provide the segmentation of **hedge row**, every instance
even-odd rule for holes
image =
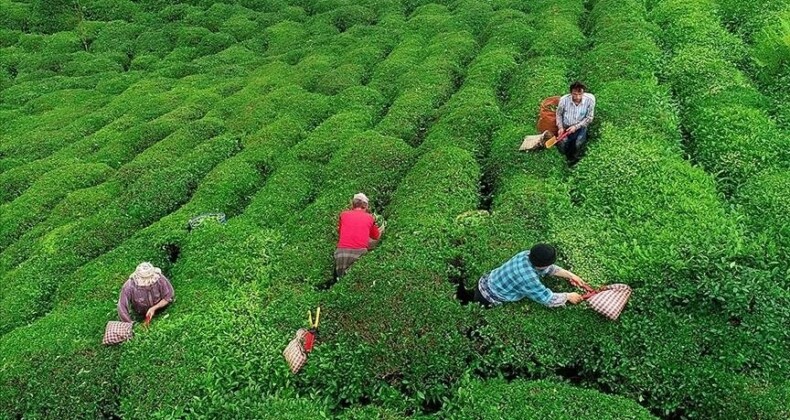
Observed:
[[[61,90],[29,102],[26,107],[27,117],[17,118],[4,136],[7,140],[3,141],[0,151],[3,155],[16,157],[22,161],[30,161],[46,157],[58,149],[94,132],[117,117],[110,112],[100,115],[91,115],[107,104],[109,97],[86,90]],[[36,129],[36,127],[64,127],[51,131]],[[72,106],[61,106],[67,102]]]
[[[421,48],[426,57],[413,68],[401,75],[399,89],[400,94],[389,108],[387,114],[375,129],[381,133],[401,138],[414,146],[418,146],[428,127],[435,117],[435,112],[453,93],[458,87],[458,82],[461,77],[461,70],[476,52],[476,45],[471,35],[467,32],[459,32],[442,37],[438,42]],[[446,47],[453,44],[452,49]]]
[[[450,297],[456,287],[449,281],[451,261],[456,257],[453,247],[456,228],[454,220],[460,213],[476,208],[479,200],[478,181],[481,175],[475,156],[484,157],[488,149],[488,140],[502,120],[495,91],[500,80],[485,77],[483,69],[500,66],[501,61],[484,56],[472,62],[468,74],[478,75],[464,85],[441,110],[442,115],[430,130],[420,148],[421,158],[401,183],[388,206],[388,232],[380,250],[367,255],[331,290],[328,298],[331,312],[340,312],[340,319],[330,327],[331,338],[321,345],[322,354],[334,361],[330,364],[319,363],[318,370],[309,366],[305,375],[312,389],[344,405],[370,399],[400,412],[413,413],[440,405],[449,398],[457,380],[473,366],[477,356],[474,342],[469,340],[479,309],[461,306]],[[507,62],[501,67],[504,75],[510,72]],[[380,308],[387,308],[387,315],[382,316]]]
[[[504,417],[525,418],[555,418],[560,419],[591,418],[651,419],[655,418],[637,404],[617,396],[605,395],[595,391],[583,389],[552,381],[528,381],[518,380],[510,382],[499,379],[487,381],[473,380],[469,381],[461,387],[455,400],[442,410],[441,415],[451,418],[465,418],[496,419]]]
[[[240,224],[227,233],[221,227],[201,226],[191,238],[185,230],[186,221],[197,213],[207,209],[217,210],[218,205],[231,216],[243,208],[244,200],[257,185],[260,175],[252,162],[248,162],[244,153],[222,163],[209,173],[189,203],[177,212],[141,232],[118,248],[91,262],[66,278],[58,297],[60,307],[28,329],[21,329],[3,338],[3,344],[13,343],[12,337],[23,331],[29,337],[33,332],[44,336],[33,345],[15,352],[8,347],[9,362],[1,375],[4,382],[13,381],[23,386],[20,390],[29,389],[28,394],[17,394],[16,409],[24,413],[41,413],[56,409],[73,415],[117,411],[119,404],[129,413],[140,413],[153,407],[133,392],[127,403],[118,390],[131,391],[125,387],[129,377],[142,381],[147,379],[135,369],[151,360],[149,352],[127,354],[124,358],[136,371],[130,375],[123,371],[116,373],[122,348],[110,349],[99,348],[98,341],[106,319],[114,317],[114,301],[119,287],[134,264],[128,261],[151,260],[169,272],[173,255],[164,250],[173,240],[183,247],[183,259],[194,261],[190,269],[168,273],[176,285],[178,300],[156,325],[166,331],[172,325],[189,325],[200,332],[200,336],[187,334],[181,336],[198,338],[205,344],[214,337],[189,316],[190,311],[199,314],[205,325],[216,325],[221,315],[244,322],[240,317],[229,314],[228,301],[243,305],[257,304],[258,298],[239,303],[242,296],[224,297],[223,287],[257,279],[258,275],[266,272],[265,250],[272,247],[267,235],[251,235],[250,225]],[[52,347],[59,341],[50,336],[56,332],[52,327],[65,320],[61,316],[83,325],[83,330],[70,332],[69,347]],[[39,384],[26,374],[31,370],[67,372],[71,374],[56,382]],[[87,372],[88,376],[74,374],[89,365],[94,357],[86,358],[86,354],[97,356],[108,362],[105,369]],[[157,374],[150,378],[155,381],[142,387],[154,396],[167,396],[156,386],[163,383]],[[28,360],[31,354],[47,355],[48,362],[30,366]],[[60,396],[76,399],[80,404],[61,404]],[[146,340],[144,332],[138,330],[138,337],[132,344]],[[52,355],[60,355],[69,362],[64,366]],[[167,389],[180,393],[182,388],[167,385]],[[166,366],[161,366],[154,371],[165,374]],[[236,325],[225,333],[241,330]],[[159,353],[166,347],[157,342]],[[56,396],[53,402],[47,397],[50,393]],[[176,319],[170,324],[168,312]],[[154,400],[174,403],[166,398]],[[192,399],[192,395],[182,394],[184,398]],[[216,347],[211,354],[216,357]],[[191,365],[181,364],[182,369]],[[223,345],[227,341],[222,334]]]
[[[662,34],[662,40],[671,58],[663,76],[669,81],[684,106],[683,123],[690,136],[690,148],[692,156],[711,172],[719,174],[724,192],[731,193],[741,184],[767,167],[779,167],[786,158],[786,148],[782,147],[782,133],[764,111],[761,102],[765,101],[737,67],[731,52],[742,47],[740,40],[736,46],[723,42],[731,37],[718,23],[711,4],[706,1],[680,2],[662,0],[650,14],[655,23],[667,29]],[[757,141],[762,147],[753,147]]]
[[[331,255],[336,243],[337,215],[355,192],[364,191],[373,201],[375,209],[388,200],[403,174],[411,165],[414,153],[412,148],[399,139],[383,136],[371,131],[358,134],[349,133],[350,137],[338,139],[337,149],[330,161],[322,168],[316,200],[293,217],[284,227],[290,231],[285,243],[282,258],[282,280],[300,281],[315,285],[330,282],[332,274],[332,264]]]
[[[112,169],[106,165],[98,164],[80,164],[59,168],[48,173],[41,178],[22,195],[10,203],[0,206],[0,244],[0,252],[19,237],[27,230],[46,217],[47,211],[71,191],[90,187],[102,182],[112,173]]]
[[[451,298],[453,288],[446,278],[446,262],[449,258],[450,232],[454,216],[477,206],[479,169],[472,153],[449,145],[423,154],[399,185],[388,207],[388,230],[380,248],[364,257],[328,292],[323,309],[332,314],[324,326],[325,341],[303,375],[312,390],[336,404],[356,404],[364,399],[386,403],[400,410],[417,407],[426,401],[440,401],[466,369],[473,352],[470,343],[463,334],[469,321],[464,309]],[[401,397],[392,390],[404,391],[409,397]]]
[[[731,31],[742,37],[747,43],[751,43],[764,26],[770,25],[775,12],[779,11],[790,6],[790,2],[783,0],[774,1],[762,0],[751,2],[740,2],[733,0],[715,0],[716,10],[721,18],[722,23]]]
[[[790,83],[790,63],[787,59],[790,54],[790,43],[787,38],[788,29],[787,25],[790,20],[790,5],[782,10],[770,15],[767,23],[755,36],[752,52],[752,56],[755,62],[754,73],[763,93],[772,98],[772,107],[771,111],[782,128],[786,131],[790,128],[790,107],[781,97],[781,87]]]
[[[0,314],[4,332],[45,313],[51,303],[52,295],[59,285],[58,279],[61,273],[70,271],[111,249],[141,227],[149,224],[176,208],[190,196],[198,180],[220,161],[236,151],[238,145],[235,138],[227,137],[208,142],[190,151],[195,138],[200,143],[216,135],[215,127],[208,124],[203,127],[190,127],[190,133],[157,144],[156,150],[151,148],[132,162],[119,169],[111,181],[120,182],[124,187],[123,194],[116,199],[114,203],[93,216],[49,234],[47,238],[52,244],[5,276],[3,282],[10,285],[2,294],[3,309]],[[167,159],[172,153],[156,154],[157,151],[166,152],[169,145],[173,152],[182,152],[181,159]],[[8,279],[21,276],[28,278],[23,282],[12,282]],[[59,255],[58,259],[52,259],[50,255]]]
[[[71,193],[55,206],[45,220],[39,223],[3,251],[0,255],[0,277],[40,251],[47,245],[46,239],[48,234],[64,226],[94,215],[110,204],[120,193],[120,186],[116,183],[110,183],[106,182],[95,187],[79,190]]]
[[[536,153],[525,153],[516,151],[524,135],[533,133],[539,103],[543,98],[566,91],[571,62],[556,56],[564,52],[548,48],[546,44],[555,35],[575,33],[579,35],[577,47],[584,41],[577,25],[583,12],[580,2],[569,1],[557,3],[539,3],[528,17],[535,22],[566,22],[560,26],[541,26],[535,30],[544,32],[522,47],[526,49],[528,58],[518,65],[512,78],[508,78],[502,90],[509,92],[505,106],[511,121],[501,125],[493,140],[489,157],[486,161],[487,179],[493,190],[493,198],[489,212],[457,219],[455,232],[457,275],[467,287],[473,287],[481,276],[495,268],[515,254],[539,242],[557,242],[556,230],[566,216],[573,213],[568,186],[564,181],[563,158],[553,150]],[[561,369],[583,366],[583,359],[591,346],[588,336],[604,335],[606,324],[598,322],[594,315],[578,308],[559,310],[542,308],[532,302],[522,302],[482,312],[469,335],[479,355],[474,367],[481,375],[529,378],[558,377]],[[464,401],[469,395],[463,387],[458,394],[466,397],[450,405],[450,411],[463,413],[476,405]],[[553,406],[552,416],[570,416],[573,408]],[[579,335],[573,326],[585,324],[590,334]],[[556,290],[566,291],[558,283],[550,282],[549,286]],[[591,416],[595,408],[585,407],[580,411]],[[518,392],[516,383],[510,383],[511,392]]]
[[[255,229],[249,222],[238,224],[227,233],[220,227],[199,227],[195,235],[188,235],[185,229],[186,221],[198,212],[223,210],[231,217],[241,211],[260,180],[259,167],[270,154],[259,152],[263,143],[252,144],[242,152],[215,167],[204,179],[190,202],[176,212],[144,230],[118,248],[87,264],[67,279],[58,294],[59,310],[68,310],[79,302],[94,302],[112,315],[112,302],[120,283],[128,273],[130,260],[150,259],[167,270],[181,251],[173,255],[173,248],[184,250],[181,259],[194,262],[189,269],[176,270],[172,273],[180,299],[170,311],[175,314],[194,311],[198,314],[176,320],[176,325],[190,325],[201,331],[199,340],[212,350],[202,353],[203,347],[192,347],[189,360],[200,360],[200,365],[184,363],[160,366],[159,373],[170,368],[182,373],[173,375],[187,381],[193,379],[203,388],[205,377],[194,376],[194,366],[205,366],[205,361],[196,356],[216,357],[219,348],[228,349],[226,336],[231,331],[240,332],[236,322],[248,323],[250,318],[241,318],[237,312],[229,312],[224,302],[240,302],[246,294],[224,297],[222,289],[232,283],[257,282],[260,287],[271,278],[266,267],[270,260],[266,256],[277,235],[272,231],[250,236]],[[60,382],[58,393],[77,394],[84,404],[69,408],[71,413],[96,413],[99,409],[106,412],[121,412],[133,416],[163,407],[173,407],[179,411],[178,401],[196,402],[181,388],[167,385],[168,392],[158,388],[160,375],[145,377],[136,372],[135,378],[147,384],[139,388],[146,391],[144,396],[120,383],[127,374],[123,369],[135,368],[148,363],[150,352],[144,350],[124,357],[133,360],[126,368],[121,364],[119,377],[113,377],[115,369],[104,373],[112,376],[108,379],[103,376],[84,378],[92,385],[87,388],[74,381]],[[278,352],[270,349],[277,339],[271,336],[264,336],[267,347],[256,345],[281,378],[288,379]],[[80,334],[82,346],[95,349],[105,317],[95,317],[91,330]],[[39,397],[52,390],[52,386],[45,386],[23,401],[30,412],[44,412],[46,399]],[[126,392],[120,400],[104,401],[107,392],[98,392],[96,387],[108,386],[108,381]],[[215,326],[217,319],[227,319],[231,328],[215,336],[200,328],[201,322]],[[84,347],[62,354],[74,362],[66,369],[85,367]],[[249,362],[249,354],[243,352],[238,358],[222,357],[229,363],[210,375],[233,369],[233,364],[243,364]],[[246,304],[250,315],[258,316],[259,294],[250,295]],[[160,350],[168,348],[161,340],[172,342],[172,335],[159,335],[153,345]],[[201,403],[213,400],[218,408],[228,405],[216,402],[216,395],[205,395]],[[204,313],[199,310],[205,304],[219,309]],[[260,330],[250,330],[250,338],[261,339]],[[13,374],[5,379],[19,382],[20,378]],[[162,328],[168,329],[167,317],[161,322]],[[45,371],[56,367],[48,364],[40,368]],[[44,321],[33,324],[37,327],[47,325]],[[216,380],[236,380],[235,376]],[[244,345],[233,350],[240,351],[248,347]],[[249,404],[236,409],[249,410]],[[228,394],[225,398],[234,398],[238,394]],[[276,336],[281,337],[285,331],[281,329]],[[226,235],[227,239],[217,240],[220,235]],[[20,357],[15,363],[25,365]],[[179,308],[179,302],[185,302],[185,306]],[[52,348],[40,351],[52,353]],[[278,382],[273,389],[284,385]],[[226,388],[218,385],[214,390]]]
[[[668,130],[672,123],[666,108],[669,98],[656,99],[643,114],[653,116],[654,122],[626,111],[645,104],[641,96],[618,110],[623,101],[619,96],[597,141],[586,160],[575,170],[572,179],[576,187],[572,193],[586,219],[578,231],[568,230],[563,233],[571,245],[566,249],[579,273],[608,282],[621,281],[637,287],[621,324],[610,332],[614,340],[598,340],[593,349],[602,357],[588,360],[589,375],[618,393],[638,397],[657,414],[714,417],[749,414],[755,410],[770,418],[781,412],[779,401],[771,392],[757,391],[757,387],[771,386],[765,379],[783,376],[774,354],[777,342],[756,343],[748,337],[763,328],[780,334],[777,320],[785,310],[771,301],[749,301],[751,297],[779,292],[770,282],[756,280],[762,275],[738,264],[744,254],[743,235],[735,217],[718,198],[711,177],[691,167],[680,158],[677,125],[673,136]],[[594,38],[593,58],[598,45],[632,44],[634,39],[650,27],[643,19],[645,12],[640,2],[597,1],[591,14],[642,24]],[[605,69],[599,74],[590,74],[590,84],[603,92],[623,92],[623,88],[606,88],[620,82],[640,92],[656,90],[654,77],[613,80]],[[627,75],[649,74],[649,67],[622,74]],[[658,340],[668,344],[660,348],[653,344]],[[599,103],[612,102],[599,94]],[[738,348],[739,357],[726,357]],[[634,61],[635,65],[647,66],[644,62]]]
[[[85,159],[87,155],[95,155],[89,161],[105,163],[116,168],[135,156],[128,151],[140,151],[140,147],[164,137],[175,129],[169,123],[169,118],[139,127],[135,126],[150,119],[154,119],[175,107],[187,98],[188,90],[167,92],[172,86],[159,80],[147,80],[135,84],[111,101],[103,108],[90,115],[78,119],[59,132],[59,137],[70,136],[71,143],[42,142],[50,146],[52,155],[46,159],[20,165],[0,175],[0,182],[4,187],[2,201],[8,201],[19,195],[44,173],[41,168],[51,168],[71,159]],[[182,109],[172,112],[173,117],[191,113]],[[195,105],[205,101],[209,97],[195,100]],[[194,105],[187,100],[186,108],[191,110]],[[19,163],[24,163],[27,158],[20,157]],[[25,125],[20,123],[18,130],[24,129]],[[41,155],[48,149],[42,147]],[[131,133],[123,133],[131,128]]]
[[[9,338],[3,347],[9,359],[0,375],[14,392],[5,393],[3,400],[5,412],[26,415],[100,416],[114,414],[133,417],[145,414],[164,415],[173,413],[245,416],[267,409],[300,410],[308,404],[289,397],[269,398],[267,403],[260,402],[260,388],[253,385],[243,393],[238,391],[238,379],[259,378],[254,382],[271,385],[267,394],[284,393],[291,378],[280,358],[281,342],[302,319],[302,308],[309,306],[299,299],[291,305],[275,304],[288,317],[274,333],[271,326],[276,314],[260,318],[259,305],[262,287],[274,276],[265,273],[265,248],[274,249],[270,237],[278,237],[273,231],[250,238],[252,224],[237,223],[222,241],[215,241],[224,231],[202,227],[202,235],[187,237],[183,225],[195,213],[219,206],[231,216],[242,208],[255,189],[260,176],[283,150],[301,137],[295,137],[273,145],[263,141],[245,143],[245,150],[221,164],[208,174],[193,195],[193,200],[179,211],[141,232],[118,248],[85,265],[66,280],[57,297],[60,307],[30,328],[17,330],[23,339],[37,334],[38,340],[24,351]],[[130,345],[140,345],[140,351],[130,348],[118,369],[121,349],[99,349],[98,340],[105,320],[114,316],[113,300],[120,284],[130,270],[129,261],[152,260],[170,272],[171,258],[179,258],[179,245],[183,252],[182,261],[193,263],[172,272],[180,299],[170,311],[173,317],[192,308],[194,314],[172,320],[177,331],[182,325],[200,334],[187,334],[195,345],[183,347],[169,333],[155,336],[146,344],[144,334]],[[189,148],[191,138],[177,135],[159,143],[134,164],[121,166],[122,180],[132,189],[142,192],[148,165],[163,164],[161,157],[184,154],[171,147]],[[326,101],[310,98],[292,89],[284,89],[270,96],[273,101],[289,100],[294,105],[288,117],[300,131],[317,125],[326,113],[320,110]],[[235,115],[227,121],[228,129],[235,132],[253,131],[281,113],[271,103],[253,104],[253,89],[244,95],[252,109],[263,121],[242,121],[246,115]],[[148,201],[165,200],[171,191],[191,191],[173,184],[178,179],[161,171],[156,178],[167,179],[169,184],[163,189],[146,187]],[[342,98],[343,106],[362,107],[375,106],[376,99],[365,91],[351,91]],[[123,218],[107,210],[67,227],[81,233],[88,227],[84,221],[112,220],[114,225],[123,225]],[[208,283],[226,287],[228,280],[262,282],[249,290],[243,286],[232,292],[205,293]],[[57,346],[57,324],[74,321],[85,328],[70,332],[70,346]],[[156,371],[164,373],[182,386],[164,386],[159,373],[149,376],[140,374],[139,367],[154,362]],[[195,375],[195,371],[204,367],[218,356],[225,362],[205,376]],[[62,374],[56,383],[39,382],[27,375],[34,373],[41,377],[56,370]],[[151,357],[150,347],[168,359],[185,362],[166,365]],[[263,364],[255,361],[248,349],[253,349],[270,364],[270,369],[260,369]],[[217,126],[198,124],[193,131],[211,133]],[[35,256],[25,266],[42,274],[37,264],[41,260]],[[115,228],[101,240],[109,244],[118,238]],[[148,211],[138,208],[133,217],[149,219]],[[167,317],[160,318],[162,331],[170,331]],[[51,361],[33,365],[26,361],[40,359],[45,355]],[[201,390],[198,400],[187,393],[187,389]],[[229,347],[227,338],[232,332],[239,340]],[[141,386],[127,386],[128,378],[135,378]],[[188,162],[176,161],[173,167],[190,167]],[[213,308],[200,313],[200,307],[209,303]],[[196,149],[193,156],[206,155],[206,150]],[[241,325],[254,326],[241,335]],[[285,296],[297,296],[291,291],[281,290]],[[235,147],[236,142],[230,137],[226,145]],[[58,272],[70,272],[69,267],[58,267]],[[106,232],[96,229],[93,234],[101,237]],[[117,206],[121,199],[114,199],[109,208]],[[204,326],[216,326],[212,335]],[[141,181],[134,180],[134,174],[143,174]],[[234,252],[228,249],[229,244],[238,244]],[[238,370],[238,366],[248,366],[246,372]],[[214,387],[206,388],[205,383],[215,383]],[[252,273],[248,267],[261,267]],[[201,190],[209,194],[201,199]],[[226,302],[238,302],[232,308]],[[167,348],[176,352],[168,356]],[[230,390],[222,396],[221,389]],[[108,230],[118,227],[101,226]]]
[[[776,183],[768,182],[761,189],[751,188],[750,192],[764,197],[744,197],[739,188],[744,184],[771,172],[787,173],[788,150],[785,146],[786,130],[779,129],[765,111],[766,100],[752,85],[726,54],[705,49],[709,23],[697,25],[687,25],[682,29],[695,37],[679,40],[669,37],[664,41],[675,53],[665,75],[684,104],[683,122],[690,136],[692,156],[708,170],[717,174],[726,193],[739,195],[742,200],[766,201],[770,198],[789,203],[790,197]],[[710,4],[703,2],[685,2],[663,1],[653,10],[652,17],[658,23],[675,29],[676,23],[670,19],[681,10],[702,21],[715,23],[715,15]],[[776,237],[774,245],[768,246],[776,252],[767,255],[766,262],[757,264],[767,268],[785,258],[786,242]],[[753,235],[765,237],[774,231],[749,230]],[[749,221],[761,211],[754,214],[746,213],[748,227],[760,227]],[[713,79],[713,83],[703,84],[698,81]],[[755,252],[763,253],[762,248],[754,248]],[[747,205],[745,209],[753,209]]]

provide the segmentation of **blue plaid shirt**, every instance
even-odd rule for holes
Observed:
[[[536,269],[528,259],[529,251],[524,251],[517,254],[501,266],[490,273],[486,282],[487,290],[493,299],[500,302],[511,302],[520,300],[525,297],[547,306],[551,304],[555,294],[539,280],[544,276],[554,274],[559,268],[554,264],[542,270]]]

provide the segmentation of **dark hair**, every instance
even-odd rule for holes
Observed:
[[[578,90],[587,91],[587,88],[582,82],[578,81],[574,81],[570,86],[570,90],[571,94],[574,91]]]
[[[536,267],[544,267],[552,265],[556,260],[556,251],[554,247],[550,245],[541,243],[534,246],[530,249],[529,258],[530,262]]]

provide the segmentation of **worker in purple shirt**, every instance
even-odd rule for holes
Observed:
[[[124,284],[120,293],[117,309],[120,320],[124,322],[133,322],[130,313],[130,308],[139,315],[148,319],[152,318],[158,310],[170,304],[174,299],[174,290],[170,282],[162,273],[160,269],[155,267],[150,262],[144,262],[139,265]]]
[[[520,252],[496,269],[482,276],[473,292],[466,291],[467,298],[473,294],[473,300],[488,308],[507,302],[514,302],[524,298],[528,298],[547,307],[556,307],[563,306],[568,302],[575,304],[582,302],[582,296],[577,293],[556,293],[552,291],[541,282],[542,277],[549,275],[565,278],[571,282],[580,285],[586,284],[580,277],[569,271],[554,265],[556,258],[556,249],[548,244],[537,244],[529,250]]]
[[[586,92],[587,88],[583,83],[576,81],[570,85],[570,93],[561,97],[556,110],[556,122],[558,129],[558,135],[562,136],[565,132],[569,133],[567,138],[558,143],[558,150],[565,155],[569,165],[573,166],[578,162],[584,150],[587,140],[587,128],[594,118],[596,99],[594,95]]]

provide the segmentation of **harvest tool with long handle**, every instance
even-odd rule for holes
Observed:
[[[318,307],[315,316],[315,322],[313,322],[312,312],[308,310],[308,317],[309,329],[300,328],[293,339],[289,343],[283,352],[283,355],[287,362],[292,373],[297,374],[307,362],[308,354],[314,347],[318,332],[318,327],[320,319],[320,307]]]
[[[567,138],[570,133],[566,130],[563,134],[558,137],[554,136],[545,141],[544,146],[547,149],[552,147],[556,144],[561,142]]]
[[[584,289],[586,293],[581,297],[588,303],[591,308],[612,320],[616,320],[624,308],[631,296],[632,290],[628,285],[622,284],[613,284],[605,286],[598,290],[594,290],[590,286],[571,280],[571,283],[575,286]]]
[[[315,321],[314,323],[313,320],[311,311],[308,311],[308,321],[310,327],[305,335],[305,342],[304,347],[305,351],[309,353],[313,348],[314,344],[318,331],[318,326],[320,319],[320,307],[317,307]]]
[[[541,134],[526,136],[523,140],[521,145],[519,148],[520,151],[529,151],[538,150],[544,148],[550,148],[562,141],[570,134],[567,131],[558,137],[553,135],[550,131],[545,131]]]

